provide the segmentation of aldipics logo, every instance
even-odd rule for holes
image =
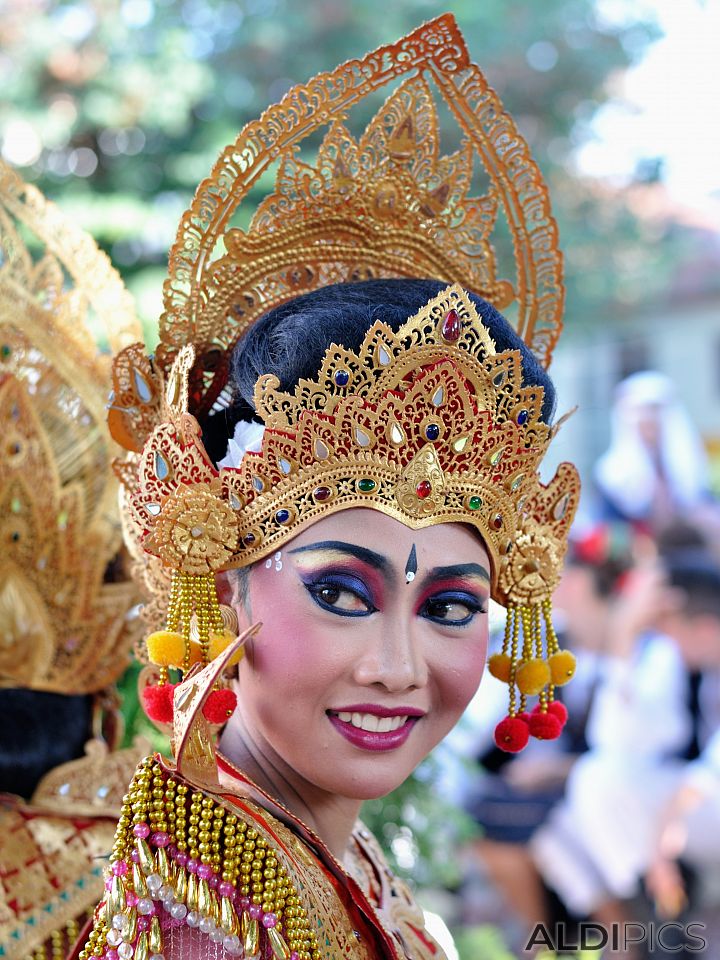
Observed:
[[[706,928],[705,924],[697,922],[683,923],[669,921],[661,923],[650,922],[646,923],[630,922],[612,924],[608,926],[593,922],[581,922],[572,925],[561,923],[550,926],[538,923],[532,931],[524,949],[531,952],[542,946],[553,952],[602,950],[607,947],[614,951],[624,951],[641,944],[649,951],[661,949],[668,953],[685,951],[690,952],[700,952],[705,950],[708,941],[702,936]]]

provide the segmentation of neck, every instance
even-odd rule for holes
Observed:
[[[284,762],[261,736],[249,729],[242,715],[242,708],[238,707],[224,730],[220,743],[223,754],[262,790],[281,804],[319,836],[332,855],[342,864],[346,861],[353,828],[359,814],[361,801],[328,793],[306,780]]]

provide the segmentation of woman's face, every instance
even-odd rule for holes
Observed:
[[[304,780],[328,793],[362,800],[382,796],[398,786],[456,723],[476,690],[482,674],[486,651],[490,564],[486,550],[474,531],[451,522],[415,531],[374,510],[351,509],[320,520],[288,542],[283,550],[250,569],[246,602],[235,599],[241,625],[261,621],[262,628],[239,667],[238,710],[249,733],[271,761],[275,755]]]

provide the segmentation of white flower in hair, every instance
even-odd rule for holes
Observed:
[[[265,429],[265,425],[250,421],[238,421],[235,426],[233,437],[229,439],[226,455],[217,465],[218,469],[229,467],[235,468],[239,467],[246,452],[260,452]]]

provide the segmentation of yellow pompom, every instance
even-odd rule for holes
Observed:
[[[235,634],[225,629],[222,634],[213,634],[210,638],[209,654],[211,661],[217,657],[232,643],[238,638]],[[241,647],[230,659],[227,666],[233,666],[238,664],[244,655],[244,647]]]
[[[511,659],[509,655],[504,653],[497,653],[490,656],[488,660],[488,670],[494,677],[503,682],[508,683],[510,678],[511,664]]]
[[[146,644],[149,660],[155,665],[163,667],[181,667],[185,656],[185,638],[180,634],[174,631],[162,630],[153,633],[147,637]]]
[[[520,664],[517,669],[516,674],[516,683],[521,693],[528,695],[537,695],[551,680],[551,672],[547,662],[538,658],[534,658]]]
[[[548,662],[551,671],[552,683],[556,685],[562,685],[566,683],[571,679],[575,672],[576,666],[576,660],[573,654],[568,650],[561,650],[551,655]]]
[[[188,670],[192,666],[198,663],[202,663],[202,649],[199,643],[193,640],[190,644],[189,649],[189,656],[187,666]]]

